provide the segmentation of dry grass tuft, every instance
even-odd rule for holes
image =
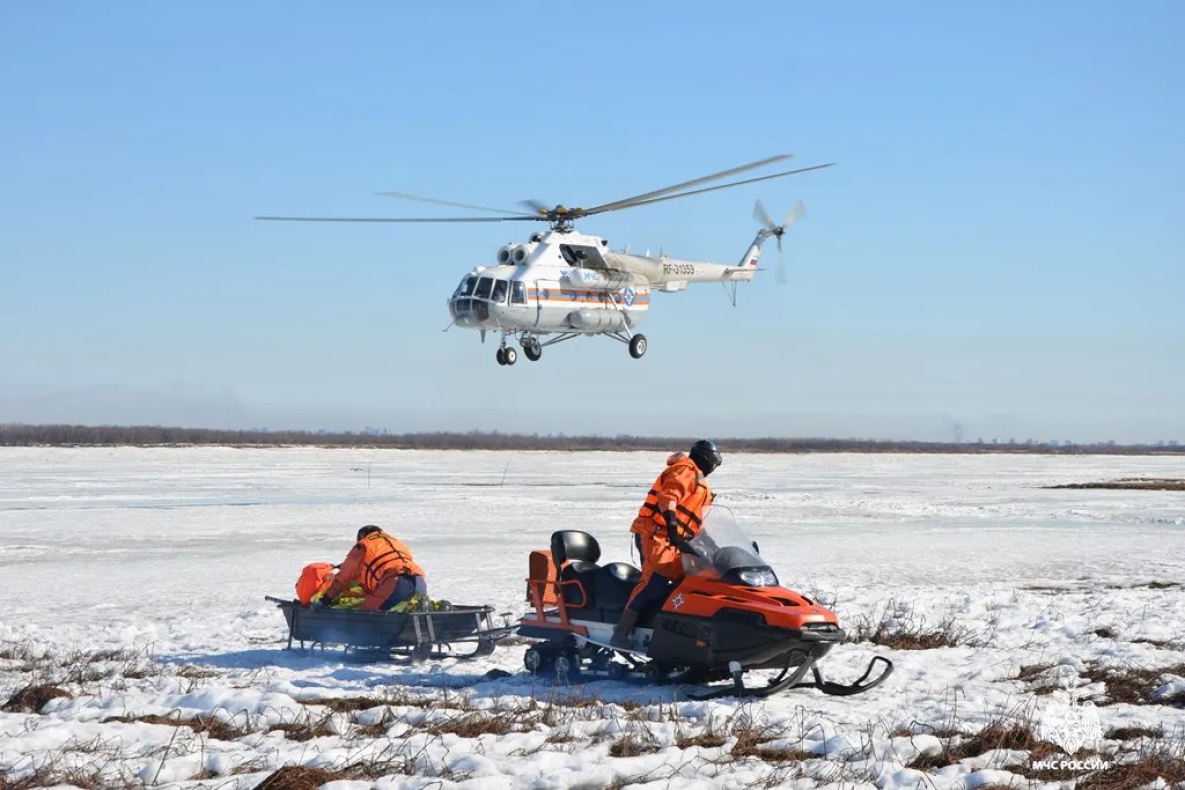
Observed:
[[[1098,703],[1100,706],[1118,703],[1175,705],[1185,703],[1185,692],[1180,692],[1171,696],[1154,700],[1149,699],[1149,695],[1159,687],[1159,678],[1165,674],[1185,676],[1185,662],[1167,667],[1153,669],[1132,667],[1114,668],[1095,666],[1086,673],[1086,678],[1094,683],[1101,682],[1105,684],[1107,699]]]
[[[177,668],[176,672],[177,676],[188,679],[203,679],[217,677],[223,674],[216,670],[192,664],[184,664]]]
[[[278,731],[283,732],[288,740],[299,742],[307,741],[316,737],[331,736],[337,734],[328,728],[328,724],[332,715],[332,712],[317,720],[308,716],[302,716],[292,722],[282,722],[271,727],[270,731]]]
[[[1030,682],[1053,668],[1054,664],[1034,664],[1030,665],[1021,665],[1015,679],[1024,682]]]
[[[611,744],[609,750],[609,756],[620,758],[640,756],[658,751],[660,747],[650,730],[646,728],[638,728],[631,731]]]
[[[685,749],[693,747],[708,748],[716,748],[722,746],[727,740],[727,736],[723,734],[707,731],[689,736],[680,735],[676,737],[676,745],[681,749]]]
[[[935,755],[922,754],[915,758],[908,767],[923,771],[949,766],[966,758],[979,756],[989,751],[1000,749],[1024,751],[1029,753],[1032,760],[1042,760],[1061,751],[1059,747],[1040,739],[1033,730],[1030,722],[1026,719],[1017,721],[993,721],[977,732],[960,738],[943,739],[943,750]]]
[[[27,686],[17,691],[0,709],[6,712],[23,712],[38,713],[51,700],[57,698],[73,698],[70,693],[56,686],[48,684],[40,684]]]
[[[499,715],[474,711],[439,722],[435,722],[427,726],[426,731],[436,735],[453,734],[463,738],[475,738],[488,734],[500,736],[515,730],[516,716],[504,714]]]
[[[923,631],[903,631],[893,632],[883,623],[864,638],[856,637],[850,641],[866,641],[895,650],[927,650],[948,647],[955,647],[961,643],[959,637],[953,632],[945,630]]]
[[[389,700],[366,697],[344,697],[340,698],[331,698],[316,700],[301,700],[303,705],[325,707],[334,712],[341,713],[348,713],[366,710],[388,704],[407,704],[405,703],[395,703]],[[431,707],[425,704],[416,707]]]
[[[1160,738],[1164,736],[1164,732],[1162,728],[1152,728],[1140,726],[1134,726],[1132,727],[1121,727],[1110,731],[1105,735],[1108,739],[1125,741],[1149,738]]]
[[[115,716],[102,719],[102,723],[116,722],[125,723],[134,722],[175,727],[183,726],[189,728],[196,734],[205,734],[209,737],[218,740],[231,741],[249,734],[251,730],[239,726],[231,722],[226,722],[211,716],[200,716],[189,719],[182,719],[175,715],[164,716],[156,714],[147,714],[139,716]]]
[[[300,766],[287,766],[277,770],[265,778],[254,790],[317,790],[321,785],[341,778],[339,774],[319,768],[311,768]]]
[[[1169,787],[1176,787],[1180,783],[1185,782],[1185,760],[1179,750],[1175,754],[1163,748],[1159,751],[1141,755],[1135,761],[1114,763],[1107,769],[1079,779],[1076,790],[1129,790],[1150,785],[1160,779]]]
[[[738,760],[748,758],[754,758],[771,763],[801,762],[815,756],[809,751],[781,746],[767,746],[771,741],[785,740],[786,733],[778,728],[771,728],[761,724],[748,710],[739,709],[732,717],[730,731],[735,741],[728,754],[728,760]],[[710,725],[707,733],[712,733],[713,729]]]
[[[180,722],[180,724],[190,727],[196,734],[205,734],[209,737],[217,740],[232,741],[249,734],[251,730],[233,723],[220,720],[212,716],[200,716]]]
[[[927,623],[926,618],[915,613],[911,606],[900,604],[894,600],[889,600],[879,616],[865,616],[847,630],[845,642],[867,642],[897,650],[927,650],[969,644],[972,632],[957,624],[953,616],[935,624]]]

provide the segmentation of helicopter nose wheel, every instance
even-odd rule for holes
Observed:
[[[499,348],[496,353],[496,359],[499,365],[514,365],[517,360],[517,352],[512,348]]]
[[[629,352],[631,356],[636,359],[640,358],[646,353],[647,345],[647,341],[644,335],[640,334],[636,334],[630,339],[629,346]]]

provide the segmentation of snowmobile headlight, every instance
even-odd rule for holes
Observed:
[[[751,569],[739,571],[738,576],[743,583],[750,586],[759,587],[772,587],[778,585],[777,577],[771,569]]]

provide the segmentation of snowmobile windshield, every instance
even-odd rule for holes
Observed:
[[[739,525],[729,510],[720,506],[712,506],[705,510],[700,532],[687,543],[683,556],[684,569],[688,576],[714,571],[724,582],[754,586],[777,586],[777,579],[767,562],[760,556],[758,545],[743,527]]]

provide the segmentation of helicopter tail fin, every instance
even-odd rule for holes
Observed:
[[[729,279],[733,281],[750,281],[758,270],[758,263],[761,253],[763,237],[759,235],[751,243],[737,266],[729,270]]]

